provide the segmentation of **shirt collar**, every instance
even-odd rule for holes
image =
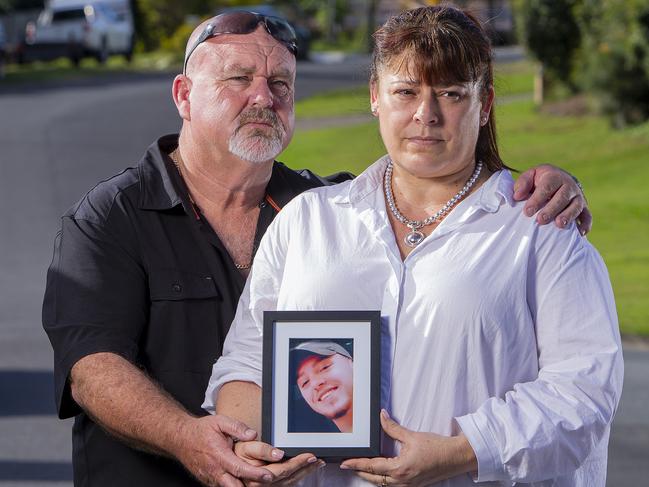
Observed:
[[[140,195],[139,208],[146,210],[166,210],[182,204],[180,185],[180,178],[169,155],[178,145],[178,134],[162,136],[148,148],[138,166],[140,185]]]
[[[280,162],[275,161],[272,172],[271,177],[266,189],[266,200],[270,199],[280,210],[297,195],[309,189],[322,185],[323,183],[319,180],[315,178],[309,179],[304,177],[297,172],[289,168]]]
[[[389,155],[384,155],[372,164],[366,169],[349,184],[347,191],[342,192],[332,200],[339,204],[356,204],[382,187],[383,182],[383,178],[389,159]]]
[[[169,155],[178,145],[178,133],[161,137],[149,147],[138,165],[141,194],[139,205],[142,210],[167,210],[180,205],[185,206],[186,213],[191,214],[191,210],[187,190],[174,164]],[[279,162],[274,162],[271,177],[267,187],[266,194],[280,209],[298,194],[321,184],[315,181],[309,181]]]
[[[505,201],[509,206],[514,204],[513,195],[513,188],[514,182],[510,172],[505,169],[494,173],[479,189],[473,200],[471,206],[492,213],[497,211]],[[384,155],[371,165],[350,183],[348,191],[342,193],[333,201],[340,204],[356,204],[378,189],[382,189],[384,173],[389,159],[389,155]]]
[[[491,213],[498,211],[499,207],[505,203],[511,206],[515,204],[513,197],[513,190],[514,182],[511,173],[507,170],[501,170],[494,173],[479,189],[476,195],[474,205],[479,208]]]

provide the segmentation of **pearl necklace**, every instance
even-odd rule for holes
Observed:
[[[423,227],[431,224],[442,219],[468,192],[475,184],[481,172],[483,165],[481,161],[478,162],[472,175],[461,190],[445,203],[443,207],[434,214],[423,220],[411,220],[405,217],[397,208],[392,191],[392,181],[393,163],[389,159],[384,176],[384,190],[389,209],[396,219],[408,227],[410,231],[404,238],[404,243],[408,246],[414,248],[424,240],[425,236],[420,230]]]

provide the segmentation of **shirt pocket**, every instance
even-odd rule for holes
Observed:
[[[220,294],[212,277],[208,275],[204,275],[172,268],[151,269],[149,276],[149,281],[150,297],[152,301],[177,301],[216,298],[220,298]]]
[[[143,351],[145,367],[163,386],[171,394],[184,399],[201,394],[205,391],[191,391],[187,390],[194,374],[201,378],[208,377],[215,359],[220,354],[222,337],[219,328],[221,317],[222,295],[212,277],[204,273],[188,271],[175,268],[165,268],[158,267],[149,269],[149,290],[150,298],[149,323],[140,345]]]

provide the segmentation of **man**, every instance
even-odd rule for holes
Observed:
[[[241,478],[265,483],[290,478],[295,471],[317,468],[316,458],[306,455],[260,469],[239,460],[232,452],[233,439],[252,440],[257,434],[242,424],[219,415],[204,417],[200,407],[213,364],[219,355],[259,239],[280,208],[301,191],[324,183],[311,174],[294,172],[273,160],[289,142],[294,128],[295,41],[289,25],[276,19],[240,12],[221,15],[199,26],[189,39],[183,73],[174,79],[172,95],[182,121],[181,135],[161,137],[148,150],[138,165],[96,186],[63,217],[48,278],[43,311],[44,326],[54,347],[56,398],[60,418],[76,416],[72,435],[75,486],[135,486],[242,485]],[[557,195],[541,213],[563,225],[581,214],[585,200],[569,175],[546,165],[521,176],[518,197],[527,197],[533,186],[541,186],[527,204],[532,215],[558,189]],[[254,455],[269,462],[281,459],[282,453],[267,446]],[[589,212],[580,215],[585,232],[590,226]]]
[[[289,405],[289,431],[311,432],[332,431],[353,432],[353,358],[349,351],[339,343],[329,340],[307,340],[292,348],[290,353],[291,371],[290,376],[293,377],[303,399],[312,411],[333,422],[334,427],[330,429],[323,429],[320,423],[310,426],[317,429],[309,429],[309,425],[300,424],[299,418],[301,410],[298,405],[303,401],[295,401]]]

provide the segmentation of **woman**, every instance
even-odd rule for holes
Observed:
[[[513,180],[499,156],[496,143],[491,49],[485,32],[475,18],[452,7],[428,7],[406,12],[389,20],[377,33],[371,78],[371,105],[388,153],[350,183],[308,192],[286,206],[263,239],[222,355],[215,365],[205,404],[213,407],[213,396],[224,383],[223,396],[237,392],[237,387],[254,388],[257,399],[248,396],[254,410],[260,390],[244,382],[260,384],[262,311],[278,309],[382,309],[382,404],[395,421],[382,412],[381,423],[390,439],[382,444],[385,458],[348,460],[339,467],[331,464],[309,479],[322,485],[420,485],[474,486],[474,480],[507,486],[514,482],[561,486],[604,486],[608,435],[621,390],[623,368],[615,307],[606,270],[597,252],[573,228],[565,231],[539,226],[522,215],[512,196]],[[218,412],[237,415],[226,407]]]

